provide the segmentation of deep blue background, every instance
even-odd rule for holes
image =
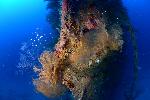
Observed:
[[[148,0],[123,0],[126,7],[128,11],[129,16],[132,23],[136,30],[136,36],[138,44],[139,62],[139,86],[141,89],[141,93],[137,99],[138,100],[150,100],[150,94],[149,96],[150,90],[150,72],[150,43],[149,39],[150,35],[149,31],[150,27],[149,22],[150,24],[150,1]]]
[[[19,77],[17,73],[16,75],[17,68],[16,67],[19,61],[21,44],[26,41],[28,41],[28,36],[32,36],[32,34],[30,34],[35,32],[37,28],[40,28],[44,35],[44,33],[48,34],[52,30],[46,20],[46,16],[47,12],[46,7],[46,3],[41,0],[1,0],[0,3],[0,100],[44,100],[46,99],[43,95],[36,93],[34,89],[31,80],[33,78],[28,75],[30,74],[25,74]],[[132,23],[136,30],[136,35],[138,44],[139,60],[139,87],[142,91],[138,97],[137,100],[150,100],[150,94],[149,96],[150,90],[150,66],[150,44],[149,39],[150,35],[149,31],[150,27],[150,1],[148,0],[123,0],[124,4],[128,11],[129,16]],[[49,42],[54,40],[52,37],[56,36],[53,32],[49,39]],[[119,91],[120,87],[118,90]]]
[[[46,21],[46,16],[47,12],[46,7],[46,3],[41,0],[0,0],[0,51],[0,100],[45,100],[43,96],[41,95],[36,94],[32,85],[31,77],[29,77],[29,74],[19,75],[15,74],[17,73],[17,69],[16,67],[19,61],[20,53],[20,49],[23,42],[28,41],[28,36],[31,36],[36,30],[36,28],[40,28],[43,32],[48,33],[47,29],[48,30],[51,30],[50,27]]]

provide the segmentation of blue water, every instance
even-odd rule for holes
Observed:
[[[38,27],[43,33],[47,33],[51,30],[50,27],[46,21],[46,17],[45,17],[47,13],[46,7],[46,3],[41,0],[0,0],[0,50],[0,100],[45,100],[45,97],[41,95],[37,95],[36,92],[33,87],[31,81],[32,81],[30,76],[29,75],[30,72],[21,76],[19,73],[19,75],[15,74],[18,73],[16,67],[19,61],[20,55],[20,49],[22,45],[23,42],[28,41],[29,36],[33,35],[31,34],[37,31]]]
[[[149,22],[150,24],[150,5],[149,7],[150,1],[148,0],[124,0],[124,3],[127,8],[130,19],[132,23],[135,28],[136,32],[137,44],[138,44],[139,62],[139,86],[141,90],[141,92],[137,99],[138,100],[150,100],[150,94],[149,96],[150,90],[150,72],[150,44],[149,39],[150,35],[149,31],[150,27]]]
[[[32,84],[32,80],[33,72],[32,68],[25,68],[24,71],[18,71],[17,67],[20,60],[21,53],[25,51],[21,49],[22,45],[26,43],[31,45],[31,49],[35,50],[35,56],[39,55],[43,49],[47,49],[51,48],[54,43],[55,38],[59,34],[53,33],[53,32],[50,26],[46,20],[46,14],[48,13],[46,9],[46,2],[43,2],[43,0],[0,0],[0,100],[44,100],[48,99],[41,94],[37,93]],[[149,26],[150,20],[150,0],[123,0],[124,5],[127,9],[129,17],[136,31],[136,35],[138,47],[139,57],[139,65],[138,63],[139,70],[139,74],[138,87],[141,92],[139,94],[135,100],[150,100],[150,73],[150,46],[149,41],[150,33],[149,35],[150,24]],[[117,90],[118,91],[123,87],[119,86]],[[119,95],[119,92],[115,94],[115,96]],[[115,100],[121,100],[119,98]],[[35,59],[37,58],[33,58],[33,60]]]

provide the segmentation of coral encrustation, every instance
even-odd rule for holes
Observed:
[[[55,47],[55,50],[51,52],[52,51],[44,51],[41,55],[39,59],[40,63],[42,64],[42,68],[40,69],[34,68],[34,70],[38,73],[39,77],[33,81],[38,91],[42,92],[44,94],[49,97],[53,97],[58,96],[62,94],[69,89],[73,94],[75,98],[75,99],[79,99],[83,97],[83,95],[89,90],[85,91],[92,83],[93,81],[93,74],[97,74],[92,71],[91,70],[95,68],[100,68],[105,66],[100,66],[100,64],[103,60],[103,59],[107,57],[110,52],[116,51],[120,51],[123,45],[122,34],[123,33],[121,28],[118,23],[114,23],[108,31],[106,27],[106,21],[108,21],[106,16],[97,9],[97,6],[91,3],[87,4],[86,9],[80,6],[79,10],[78,10],[74,12],[71,8],[71,4],[68,4],[69,0],[63,0],[62,3],[61,22],[61,26],[60,37],[58,42]]]

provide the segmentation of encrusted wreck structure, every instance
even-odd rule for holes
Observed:
[[[98,100],[102,99],[104,94],[103,87],[105,82],[106,76],[103,71],[108,67],[107,63],[111,61],[106,58],[109,58],[111,54],[121,52],[122,47],[124,42],[123,39],[123,28],[129,25],[125,10],[123,8],[120,0],[63,0],[59,2],[61,6],[60,35],[58,42],[55,46],[55,51],[44,51],[40,56],[39,60],[42,65],[42,69],[34,68],[34,69],[38,74],[39,77],[36,79],[34,79],[34,83],[38,91],[44,94],[49,97],[55,97],[61,95],[66,91],[70,90],[74,96],[75,100]]]

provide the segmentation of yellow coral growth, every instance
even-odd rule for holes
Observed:
[[[113,32],[111,34],[107,31],[105,23],[105,21],[101,16],[100,18],[100,13],[98,13],[96,9],[94,10],[90,10],[84,13],[79,11],[80,17],[76,19],[70,19],[69,22],[64,19],[62,19],[64,23],[62,25],[60,36],[60,38],[58,42],[55,47],[55,51],[53,52],[46,51],[42,53],[39,59],[40,63],[42,64],[42,68],[40,70],[35,68],[34,69],[39,72],[39,78],[35,80],[34,81],[37,90],[41,92],[47,96],[52,96],[54,95],[63,93],[66,89],[66,87],[71,90],[76,97],[80,99],[83,94],[84,88],[89,84],[91,80],[91,76],[86,76],[87,74],[86,70],[88,69],[92,69],[94,64],[98,63],[104,59],[110,51],[118,51],[121,49],[123,42],[121,37],[122,33],[122,31],[120,27],[116,25],[114,25],[114,27],[111,32]],[[96,11],[97,13],[93,12]],[[92,12],[92,17],[91,15]],[[69,18],[71,17],[70,15]]]

